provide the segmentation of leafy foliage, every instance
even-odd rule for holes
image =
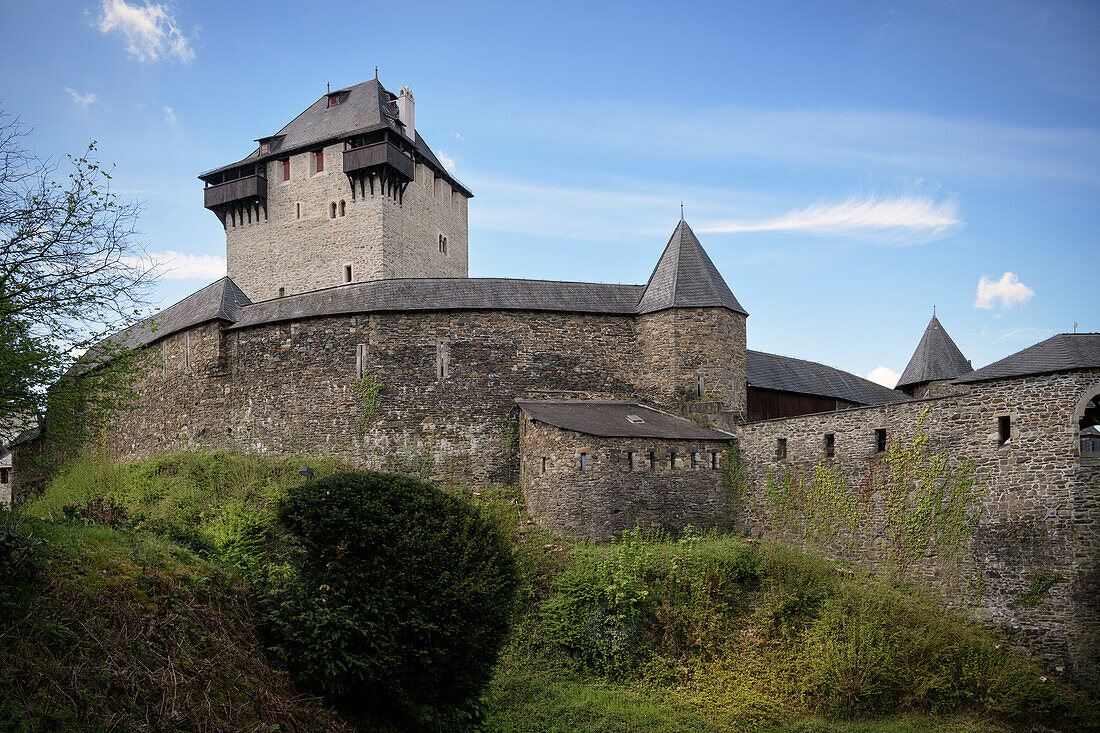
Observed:
[[[294,536],[300,549],[292,558],[293,573],[272,589],[268,628],[275,654],[286,663],[297,680],[356,715],[383,710],[417,716],[422,709],[452,710],[468,706],[484,688],[507,635],[519,581],[510,546],[495,522],[467,503],[413,478],[377,473],[347,472],[291,489],[278,517]]]

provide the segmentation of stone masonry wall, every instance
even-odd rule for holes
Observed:
[[[678,533],[689,525],[702,529],[728,529],[731,517],[726,462],[729,443],[718,441],[689,441],[648,438],[603,438],[561,429],[532,420],[522,413],[520,437],[523,491],[528,511],[538,524],[559,535],[597,542],[607,541],[638,525]],[[581,471],[580,456],[585,453],[585,471]],[[651,469],[650,452],[655,456]]]
[[[973,385],[966,394],[747,424],[740,429],[739,454],[748,477],[746,494],[740,501],[738,522],[754,535],[816,545],[830,553],[887,572],[891,538],[884,535],[886,506],[880,488],[886,466],[883,456],[875,452],[875,428],[886,428],[888,440],[911,440],[923,413],[929,453],[946,451],[952,465],[973,461],[979,494],[980,520],[955,563],[932,552],[918,561],[909,574],[943,593],[949,603],[1016,633],[1022,645],[1081,680],[1092,677],[1100,657],[1100,468],[1081,465],[1075,408],[1083,393],[1100,378],[1100,369],[1069,373],[1013,379]],[[817,467],[840,471],[846,492],[832,501],[856,511],[817,527],[806,512]],[[1011,442],[999,445],[998,417],[1011,417]],[[834,434],[835,459],[824,459],[824,435]],[[784,478],[789,475],[795,490],[781,500]],[[786,459],[777,456],[777,439],[787,439]],[[1031,595],[1045,581],[1055,581],[1046,593]]]
[[[290,157],[290,181],[283,181],[282,160],[267,163],[268,200],[267,213],[240,221],[230,218],[226,224],[228,274],[253,302],[278,297],[280,287],[286,295],[344,284],[345,265],[352,265],[352,282],[402,277],[466,277],[468,273],[467,222],[467,199],[422,164],[416,165],[416,179],[408,185],[401,203],[379,193],[353,197],[350,182],[342,170],[344,143],[324,147],[325,170],[316,173],[313,152],[298,153]],[[448,236],[448,254],[439,253],[438,236]],[[337,217],[331,217],[332,203],[337,205]],[[339,213],[343,201],[345,216]]]

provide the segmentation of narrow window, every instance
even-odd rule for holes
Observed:
[[[282,162],[282,181],[290,181],[290,160],[285,158]]]
[[[580,453],[579,468],[582,473],[587,472],[587,453]]]
[[[669,456],[669,464],[670,470],[676,470],[677,451],[670,451]]]
[[[367,362],[367,345],[364,343],[359,343],[356,348],[356,376],[359,380],[364,376]]]
[[[705,382],[704,375],[700,373],[695,375],[695,389],[697,398],[702,399],[705,394]]]
[[[278,297],[283,298],[281,297],[285,297],[285,287],[280,287],[278,290]]]
[[[449,350],[449,344],[444,341],[437,342],[437,349],[436,368],[437,378],[442,379],[446,378],[450,376],[449,361],[450,357]]]
[[[835,434],[829,433],[831,434],[825,434],[824,439],[825,457],[830,458],[835,457]]]
[[[339,207],[339,216],[343,218],[346,214],[346,205],[345,201],[341,200]]]
[[[626,467],[628,471],[632,471],[634,466],[634,451],[628,451],[626,455]]]
[[[694,450],[690,452],[690,465],[692,469],[697,468],[697,456],[699,455]]]
[[[301,205],[300,203],[296,203],[296,218],[299,219],[301,218]]]
[[[0,483],[5,484],[9,483],[9,468],[5,467],[0,469]]]
[[[315,152],[315,172],[319,173],[324,171],[324,154],[323,150]]]
[[[352,283],[352,265],[344,265],[344,283]]]
[[[542,457],[541,462],[541,474],[545,474],[547,469],[548,457]]]
[[[877,453],[883,453],[886,451],[887,443],[886,428],[875,429],[875,449]]]
[[[648,453],[649,459],[649,471],[656,471],[656,465],[657,461],[656,452],[651,449]]]
[[[999,445],[1007,445],[1011,444],[1011,418],[1008,416],[1002,416],[998,418],[998,435]]]
[[[720,453],[717,451],[713,451],[711,458],[711,470],[720,470]]]
[[[443,236],[442,241],[442,253],[446,256],[448,249],[448,238],[445,236]]]
[[[787,457],[787,438],[777,438],[776,455],[777,460],[785,460]]]

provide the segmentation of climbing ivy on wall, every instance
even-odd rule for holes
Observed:
[[[957,563],[978,523],[982,488],[975,479],[975,465],[968,460],[953,462],[946,451],[930,455],[924,426],[927,410],[919,418],[914,436],[889,442],[885,454],[869,458],[865,480],[860,480],[837,460],[825,457],[801,476],[796,466],[783,466],[780,471],[770,467],[765,474],[764,493],[771,522],[784,532],[794,534],[811,543],[840,543],[847,551],[855,551],[862,544],[882,537],[887,544],[886,559],[897,576],[906,577],[914,562],[933,553],[941,563]],[[882,513],[876,514],[875,495]]]
[[[377,413],[379,408],[378,398],[380,394],[386,387],[384,383],[372,375],[366,374],[353,381],[352,385],[356,389],[362,411],[358,425],[358,433],[360,441],[364,438],[367,425]]]

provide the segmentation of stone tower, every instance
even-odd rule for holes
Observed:
[[[748,316],[686,222],[680,220],[645,288],[638,304],[636,330],[643,357],[642,387],[658,402],[675,405],[699,400],[721,402],[723,411],[742,412],[746,409],[747,378],[746,349],[746,322]]]
[[[245,159],[203,174],[205,206],[217,215],[226,229],[228,274],[253,302],[345,284],[379,279],[468,276],[468,200],[473,194],[447,171],[415,129],[414,96],[406,86],[395,96],[375,80],[327,93],[274,135],[257,139],[258,147]]]

